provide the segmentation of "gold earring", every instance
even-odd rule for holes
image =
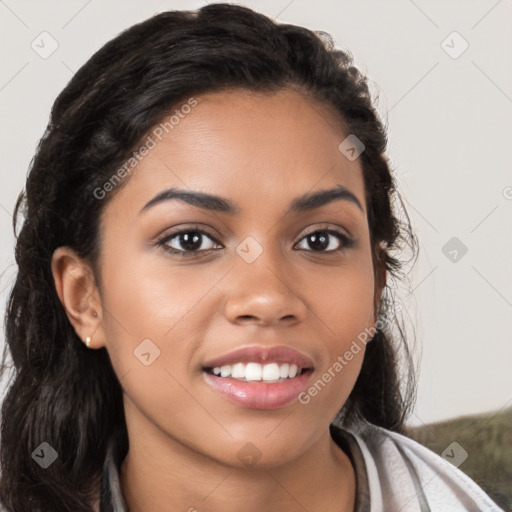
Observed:
[[[87,348],[90,348],[91,337],[89,336],[87,336],[85,340],[85,345],[86,343]]]

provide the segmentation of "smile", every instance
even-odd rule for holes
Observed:
[[[253,346],[237,350],[208,362],[203,368],[203,374],[206,382],[213,390],[232,403],[246,408],[261,409],[277,409],[291,404],[296,401],[298,396],[306,387],[314,370],[312,361],[306,356],[289,347],[278,346],[270,348]]]
[[[294,364],[283,363],[279,364],[275,362],[262,365],[256,362],[250,362],[246,364],[242,363],[237,363],[233,365],[226,365],[206,370],[224,379],[230,377],[248,382],[280,382],[285,380],[294,378],[298,375],[302,374],[303,371],[307,371],[307,368],[301,368]]]

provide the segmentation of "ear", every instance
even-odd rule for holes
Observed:
[[[102,308],[100,294],[90,265],[79,257],[70,247],[59,247],[53,252],[51,267],[57,294],[64,308],[68,318],[78,336],[84,341],[87,337],[91,337],[90,348],[100,348],[106,345],[102,324]]]

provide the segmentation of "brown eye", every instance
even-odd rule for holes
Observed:
[[[214,246],[219,243],[213,235],[202,229],[194,228],[185,228],[165,236],[165,237],[158,241],[158,245],[163,247],[163,249],[173,254],[178,254],[184,256],[188,256],[193,255],[199,252],[214,250]]]
[[[303,246],[302,249],[310,250],[314,252],[326,252],[326,253],[342,251],[348,249],[354,245],[354,240],[343,233],[339,231],[331,229],[321,229],[310,233],[303,237],[300,242],[304,242],[312,249],[308,249]]]

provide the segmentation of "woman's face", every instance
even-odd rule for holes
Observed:
[[[101,320],[92,340],[95,347],[105,345],[124,391],[126,417],[129,435],[140,434],[149,451],[167,442],[237,467],[253,459],[268,467],[295,459],[318,443],[351,391],[361,367],[365,346],[357,337],[374,324],[374,280],[362,172],[359,159],[347,159],[338,147],[346,137],[329,110],[287,89],[268,97],[239,90],[198,96],[194,107],[179,110],[178,121],[154,129],[126,183],[106,206],[102,219],[101,274]],[[223,199],[178,199],[164,194],[171,189],[217,196]],[[330,199],[307,201],[316,193],[343,187],[348,191]],[[304,373],[293,378],[293,363]]]

